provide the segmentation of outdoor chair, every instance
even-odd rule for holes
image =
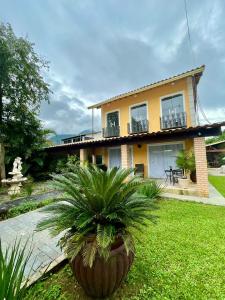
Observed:
[[[177,184],[178,182],[178,178],[182,178],[183,174],[183,170],[179,169],[174,169],[176,170],[172,170],[172,181],[174,186],[176,182]]]

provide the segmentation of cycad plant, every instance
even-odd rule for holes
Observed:
[[[7,247],[4,252],[2,248],[1,239],[0,241],[0,300],[23,300],[25,296],[26,288],[27,281],[24,279],[25,271],[28,261],[32,253],[32,250],[27,249],[27,243],[22,247],[20,241],[16,241],[12,247]]]
[[[156,208],[152,200],[138,192],[142,183],[141,177],[131,176],[133,169],[110,169],[105,172],[94,166],[80,166],[75,172],[53,177],[57,187],[69,196],[62,200],[65,200],[44,208],[43,211],[49,213],[49,216],[38,224],[38,230],[43,230],[48,228],[54,236],[66,230],[66,232],[60,241],[61,246],[64,248],[68,256],[73,260],[80,251],[82,253],[84,265],[91,267],[97,254],[106,260],[109,256],[112,245],[119,240],[123,242],[128,255],[129,251],[134,251],[134,243],[133,234],[135,230],[141,230],[146,225],[148,220],[154,221],[155,217],[150,214],[151,210]]]

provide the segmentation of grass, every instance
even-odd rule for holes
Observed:
[[[160,217],[157,225],[150,225],[140,238],[141,242],[137,242],[136,253],[136,258],[132,268],[127,278],[122,287],[111,299],[116,300],[141,300],[192,299],[225,299],[225,207],[219,207],[189,202],[169,201],[163,200],[159,202],[160,210],[156,212]],[[72,275],[69,266],[67,265],[57,273],[34,285],[29,291],[25,299],[41,300],[70,300],[74,299],[84,300],[88,299],[84,294]]]
[[[50,204],[55,201],[54,199],[50,198],[51,199],[46,199],[42,201],[38,202],[30,201],[25,202],[20,205],[14,207],[8,210],[6,214],[0,215],[0,220],[4,219],[3,220],[15,217],[24,213],[37,209]]]
[[[25,197],[29,196],[27,188],[25,183],[22,187],[21,189],[21,193],[12,197],[9,196],[7,192],[8,190],[8,186],[5,186],[1,187],[0,185],[0,204],[4,203],[8,201],[12,201],[18,198]],[[32,185],[32,195],[36,195],[46,193],[52,191],[51,182],[50,180],[46,180],[48,181],[33,182]]]
[[[209,181],[223,196],[224,198],[225,196],[225,176],[217,176],[209,175]]]

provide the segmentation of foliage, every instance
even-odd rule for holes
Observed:
[[[153,221],[154,217],[149,213],[155,207],[152,200],[141,194],[136,193],[142,184],[141,180],[138,176],[128,177],[134,171],[131,169],[109,169],[106,173],[93,165],[77,167],[76,172],[72,172],[64,175],[54,177],[56,186],[61,190],[67,193],[70,197],[59,203],[46,207],[43,211],[48,212],[50,216],[38,224],[38,230],[49,228],[54,236],[57,235],[67,229],[67,231],[61,239],[60,245],[65,248],[65,250],[69,257],[74,258],[81,250],[84,258],[84,264],[91,267],[97,253],[102,257],[107,260],[112,244],[119,239],[123,240],[127,252],[132,251],[134,247],[132,229],[141,230],[142,226],[146,225],[148,220]]]
[[[76,171],[77,167],[79,167],[80,162],[78,157],[75,155],[68,155],[67,158],[62,158],[58,160],[56,167],[56,172],[64,174],[65,173],[72,172]]]
[[[142,194],[151,199],[159,199],[161,196],[163,190],[163,186],[161,184],[154,180],[148,180],[150,181],[146,181],[146,183],[142,186],[141,187],[139,191]]]
[[[42,146],[49,131],[43,129],[40,122],[37,118],[37,114],[39,110],[42,101],[48,101],[50,92],[49,85],[44,81],[42,73],[48,69],[48,63],[34,52],[34,45],[25,38],[20,37],[16,37],[10,24],[6,24],[0,23],[0,76],[0,143],[4,142],[6,145],[7,164],[11,164],[13,159],[17,156],[19,156],[26,160],[31,157],[31,153]]]
[[[24,188],[24,189],[28,197],[30,197],[32,194],[34,190],[34,185],[32,177],[28,177],[28,179],[26,183],[25,181]]]
[[[224,141],[225,141],[225,130],[224,130],[221,135],[214,137],[206,139],[206,144],[210,144],[215,142]]]
[[[209,175],[209,182],[217,189],[220,194],[222,194],[223,197],[225,197],[225,176],[217,176]]]
[[[45,199],[45,200],[38,202],[31,201],[27,201],[18,206],[16,206],[10,209],[9,210],[6,214],[5,216],[4,214],[4,219],[6,219],[10,218],[15,217],[24,213],[37,209],[50,204],[55,200],[52,199]]]
[[[26,290],[26,281],[23,285],[25,268],[32,253],[31,248],[27,253],[27,243],[23,246],[21,246],[21,242],[16,241],[12,247],[7,246],[6,250],[3,251],[1,240],[0,241],[0,275],[1,273],[0,280],[0,300],[23,300]]]
[[[195,158],[193,152],[182,150],[180,152],[179,150],[176,160],[176,164],[179,168],[183,169],[184,172],[184,176],[187,176],[187,173],[190,171],[194,171],[195,169]]]
[[[42,151],[38,151],[47,146],[46,141],[48,134],[52,131],[43,128],[40,122],[34,114],[30,112],[26,112],[23,117],[21,113],[20,116],[22,118],[16,119],[8,120],[4,131],[6,135],[5,142],[10,146],[6,148],[6,153],[5,162],[7,166],[7,171],[11,170],[14,159],[18,156],[22,158],[23,162],[23,174],[26,174],[38,167],[42,167],[44,163],[44,158],[46,154]]]
[[[225,272],[224,265],[225,229],[225,207],[207,205],[191,202],[178,201],[170,200],[171,201],[159,200],[160,210],[157,211],[160,220],[156,226],[149,225],[142,234],[140,232],[139,239],[143,242],[136,245],[136,258],[126,280],[121,287],[109,300],[166,300],[171,299],[175,300],[210,299],[225,299],[225,288],[224,284]],[[60,300],[88,300],[77,282],[75,282],[68,264],[63,269],[30,288],[24,300],[37,300],[41,299],[46,300],[45,295],[51,291],[52,287],[60,285]]]

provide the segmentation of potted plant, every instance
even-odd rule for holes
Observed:
[[[176,165],[183,170],[183,176],[180,178],[178,178],[179,185],[183,188],[187,188],[189,184],[190,180],[190,174],[194,172],[195,170],[195,160],[194,155],[192,152],[184,151],[186,150],[182,150],[178,153],[176,161]],[[194,178],[194,175],[193,176]]]
[[[38,224],[38,230],[43,230],[48,228],[54,236],[66,231],[60,241],[61,245],[70,259],[70,265],[75,276],[78,282],[83,288],[88,296],[96,298],[104,298],[109,296],[120,286],[122,281],[127,274],[132,264],[134,257],[134,241],[133,232],[145,225],[147,220],[153,220],[154,216],[149,213],[154,207],[153,201],[146,196],[139,192],[141,186],[144,184],[138,176],[131,176],[133,169],[119,169],[115,168],[104,171],[93,165],[94,166],[80,166],[75,172],[54,177],[56,185],[59,189],[67,193],[68,196],[61,202],[56,203],[43,209],[44,212],[48,212],[49,216]]]

